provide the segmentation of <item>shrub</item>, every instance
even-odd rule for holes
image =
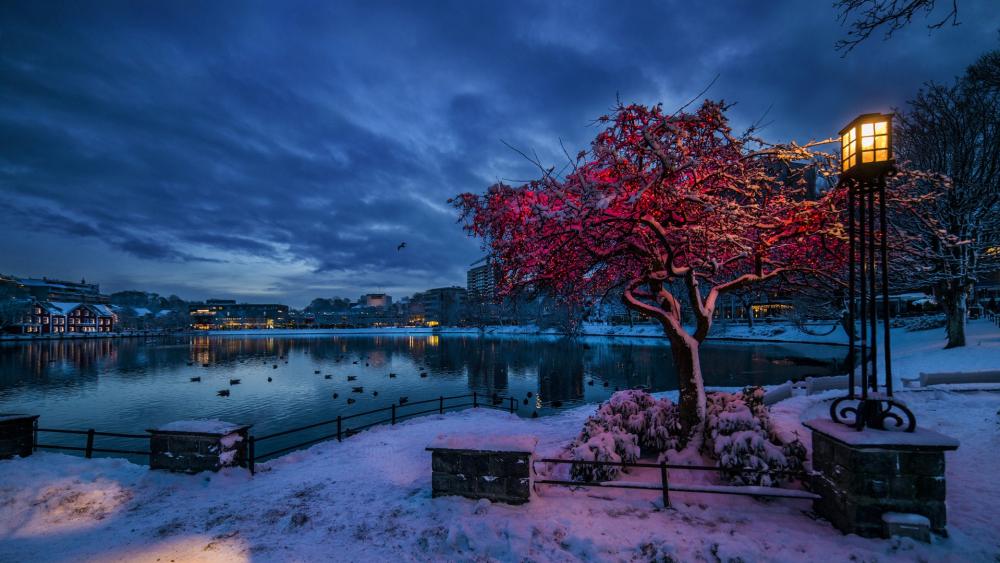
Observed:
[[[736,394],[716,392],[708,394],[703,453],[717,460],[722,474],[730,483],[768,486],[781,482],[783,475],[761,474],[761,470],[784,471],[800,471],[806,456],[805,447],[797,439],[785,444],[773,433],[762,387],[749,387]],[[659,454],[661,460],[665,452],[679,449],[687,440],[681,433],[677,405],[666,399],[657,399],[642,391],[629,390],[616,393],[598,408],[596,413],[587,419],[581,433],[567,448],[570,459],[585,461],[635,462],[641,453]],[[604,481],[616,478],[622,471],[621,467],[572,464],[570,472],[574,479],[585,481]]]
[[[640,452],[635,436],[626,432],[619,428],[604,427],[600,420],[590,417],[581,436],[568,447],[572,459],[586,461],[623,462],[630,463],[637,461]],[[622,471],[622,467],[585,464],[572,464],[570,472],[573,479],[587,482],[613,480]]]
[[[805,448],[798,440],[786,445],[772,432],[771,423],[767,409],[763,402],[764,391],[759,387],[748,387],[738,394],[720,393],[710,393],[708,397],[705,444],[709,454],[717,460],[723,476],[729,481],[736,484],[771,486],[783,480],[787,474],[769,474],[761,471],[793,471],[801,468],[805,457]]]

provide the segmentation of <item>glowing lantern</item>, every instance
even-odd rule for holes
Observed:
[[[841,142],[841,170],[844,175],[853,177],[877,175],[892,166],[891,114],[872,113],[859,116],[840,132]]]

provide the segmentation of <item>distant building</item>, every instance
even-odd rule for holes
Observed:
[[[410,303],[410,312],[411,322],[422,324],[429,326],[446,325],[451,326],[463,324],[465,320],[465,310],[467,290],[460,286],[447,287],[431,289],[414,295]]]
[[[497,272],[495,268],[488,258],[485,258],[473,263],[471,268],[467,271],[467,294],[470,301],[475,300],[490,302],[494,301],[496,296]]]
[[[115,332],[117,317],[108,305],[96,303],[62,302],[50,302],[28,299],[17,301],[18,312],[13,323],[4,330],[8,332],[23,334],[106,333]]]
[[[54,280],[44,277],[40,279],[30,278],[20,278],[15,281],[37,301],[49,301],[90,303],[107,304],[111,302],[108,295],[102,295],[98,284],[89,284],[84,280],[77,282]]]
[[[201,303],[193,303],[189,305],[189,313],[191,317],[192,327],[197,330],[232,330],[285,328],[289,326],[291,322],[288,306],[279,304],[258,304],[238,303],[234,300],[211,299]]]
[[[392,297],[383,293],[377,293],[373,294],[363,294],[359,300],[358,304],[364,307],[370,307],[387,308],[392,306]]]

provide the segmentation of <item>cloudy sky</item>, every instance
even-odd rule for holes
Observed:
[[[925,80],[950,80],[982,52],[1000,46],[995,1],[962,1],[959,26],[929,34],[920,21],[888,42],[872,39],[844,58],[832,46],[844,33],[829,0],[694,2],[378,2],[349,2],[3,2],[0,15],[0,273],[99,281],[103,290],[141,289],[196,299],[211,297],[277,300],[301,307],[314,297],[385,291],[398,297],[429,287],[464,284],[466,267],[481,256],[478,242],[465,237],[445,201],[457,192],[482,190],[497,179],[528,179],[532,168],[500,141],[538,153],[546,162],[561,162],[560,140],[573,154],[597,134],[590,122],[621,100],[677,106],[720,76],[706,96],[737,102],[731,118],[742,127],[768,113],[766,135],[776,140],[806,140],[830,136],[855,114],[901,106]]]

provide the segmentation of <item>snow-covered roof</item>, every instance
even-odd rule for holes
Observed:
[[[87,304],[102,315],[111,316],[114,314],[112,310],[107,305],[99,304]]]
[[[133,307],[132,310],[136,316],[145,316],[152,315],[152,311],[150,309],[142,307]]]
[[[168,315],[172,313],[173,311],[168,309],[164,309],[157,312],[155,316],[159,317],[163,317]]]
[[[56,308],[62,314],[68,314],[77,308],[83,305],[83,303],[77,302],[50,302],[50,304]]]

